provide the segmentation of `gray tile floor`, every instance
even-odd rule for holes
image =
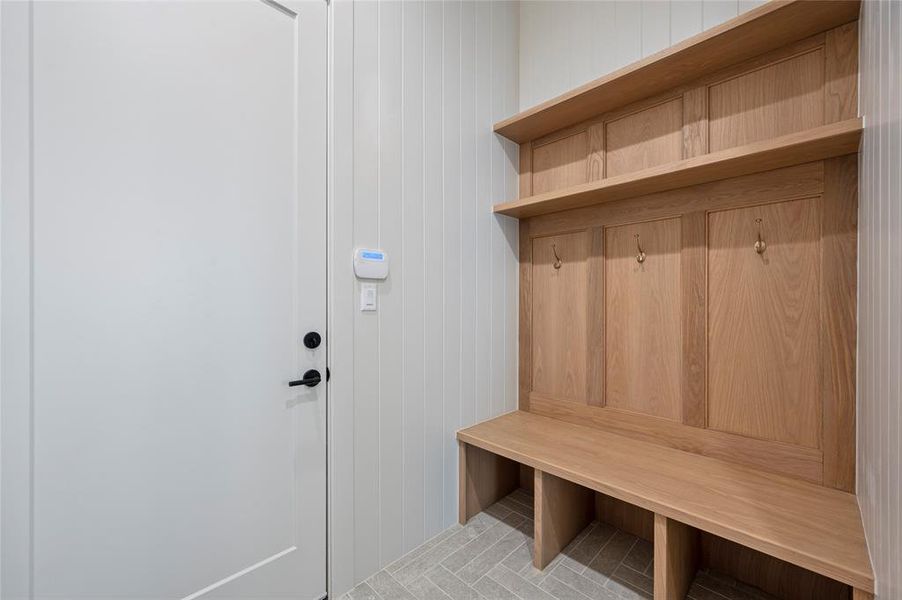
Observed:
[[[593,522],[542,572],[532,566],[533,540],[533,498],[527,491],[518,490],[470,520],[466,526],[456,525],[423,544],[355,588],[342,597],[346,600],[617,600],[653,599],[653,549],[650,543],[600,522]],[[770,596],[718,574],[700,571],[687,597],[693,600],[774,600]]]

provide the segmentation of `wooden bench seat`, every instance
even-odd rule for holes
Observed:
[[[461,448],[461,520],[465,520],[480,510],[479,504],[503,490],[484,489],[509,486],[509,482],[496,483],[491,477],[493,466],[467,464],[466,444],[536,469],[536,483],[544,474],[570,482],[654,512],[662,527],[681,524],[730,540],[851,586],[857,598],[866,598],[873,592],[873,578],[856,496],[850,494],[789,478],[756,471],[742,466],[518,410],[457,432]],[[558,519],[572,529],[571,516]],[[537,508],[542,499],[536,489]],[[537,509],[537,537],[540,515]],[[570,540],[560,540],[556,548]]]

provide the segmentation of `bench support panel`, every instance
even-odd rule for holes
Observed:
[[[853,600],[874,600],[874,596],[872,593],[868,592],[858,589],[853,589]]]
[[[654,600],[684,600],[698,568],[699,552],[699,533],[696,529],[656,513],[654,536]]]
[[[464,525],[474,516],[517,489],[519,487],[520,465],[516,462],[463,442],[459,442],[459,523]]]
[[[544,569],[566,545],[592,521],[594,514],[594,492],[590,489],[535,469],[534,482],[535,512],[535,542],[534,565],[539,570]]]

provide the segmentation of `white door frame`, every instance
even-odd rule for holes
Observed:
[[[33,596],[33,524],[32,501],[33,496],[32,317],[32,202],[33,198],[32,135],[32,0],[20,2],[0,1],[0,546],[0,589],[4,600],[26,600]],[[304,143],[297,142],[299,191],[304,197],[323,198],[313,207],[306,222],[326,232],[326,258],[319,272],[304,274],[328,283],[329,247],[327,220],[331,200],[327,187],[329,119],[329,9],[327,0],[309,2],[260,0],[278,10],[299,15],[298,56],[312,56],[315,60],[299,61],[298,81],[316,82],[309,94],[298,94],[297,131],[304,131]],[[323,550],[327,568],[324,574],[327,590],[332,590],[328,570],[328,538],[330,506],[326,498],[327,543]],[[331,313],[327,290],[325,301],[327,320]],[[302,244],[311,239],[300,231]],[[326,431],[330,417],[327,402]]]

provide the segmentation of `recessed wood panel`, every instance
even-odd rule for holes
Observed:
[[[661,220],[605,228],[605,362],[606,406],[677,420],[681,418],[681,379],[682,357],[681,316],[681,223],[679,218]],[[637,236],[645,255],[644,262],[638,262]]]
[[[813,128],[824,124],[824,53],[822,47],[812,51],[713,85],[709,89],[709,151],[713,152]]]
[[[554,398],[585,402],[586,397],[587,309],[587,259],[589,239],[588,231],[536,238],[532,242],[533,280],[532,390]],[[556,256],[561,260],[559,268],[555,268]]]
[[[610,177],[680,160],[682,156],[683,138],[682,130],[683,122],[682,98],[678,98],[606,123],[605,139],[606,157],[605,177]]]
[[[710,213],[708,224],[708,427],[741,435],[811,447],[819,447],[821,426],[821,364],[819,348],[820,312],[820,198],[814,198]],[[759,233],[759,217],[761,234],[767,248],[760,255],[754,248]]]
[[[587,133],[583,131],[573,135],[535,147],[533,149],[532,166],[533,170],[532,193],[537,194],[551,191],[587,182],[587,156],[588,152],[587,139]]]

